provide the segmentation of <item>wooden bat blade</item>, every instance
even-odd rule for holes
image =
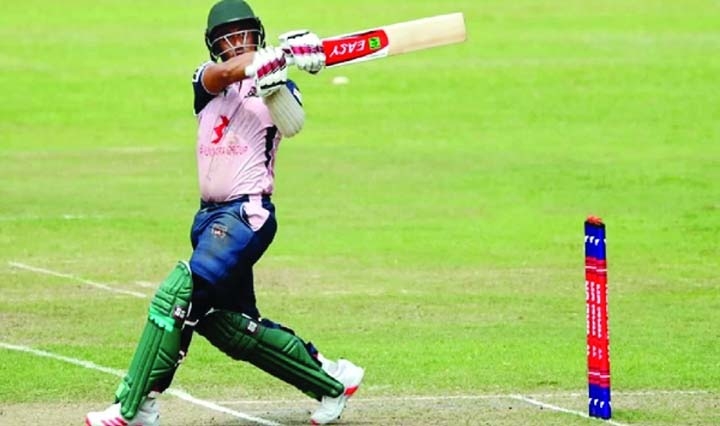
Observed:
[[[389,55],[395,55],[440,46],[464,42],[466,38],[466,31],[463,13],[453,13],[394,24],[385,27],[385,31],[389,36],[390,50]]]
[[[451,44],[464,42],[466,38],[466,31],[463,13],[458,12],[449,14],[430,17],[394,24],[323,39],[323,49],[326,55],[326,66],[331,67],[366,61],[399,54]]]

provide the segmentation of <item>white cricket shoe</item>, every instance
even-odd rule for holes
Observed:
[[[128,420],[123,417],[120,412],[120,404],[118,403],[112,405],[105,410],[100,412],[91,412],[86,415],[85,422],[86,426],[160,426],[159,415],[159,405],[155,398],[146,398],[140,406],[136,415],[132,420]]]
[[[344,393],[337,397],[324,396],[321,400],[320,405],[311,416],[311,424],[316,425],[323,425],[334,421],[338,419],[342,413],[346,405],[347,401],[356,391],[359,387],[364,375],[364,369],[344,359],[337,360],[335,371],[331,375],[345,386]]]

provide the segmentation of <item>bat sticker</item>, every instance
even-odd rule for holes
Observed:
[[[323,40],[323,48],[326,54],[326,66],[330,67],[336,65],[373,59],[388,55],[389,40],[387,34],[382,30],[371,30],[365,32],[352,34]]]

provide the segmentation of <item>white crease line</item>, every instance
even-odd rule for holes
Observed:
[[[612,396],[649,396],[672,395],[695,395],[710,394],[710,391],[702,390],[656,390],[634,391],[620,391],[612,390]],[[588,396],[587,392],[568,392],[566,393],[559,392],[555,393],[534,394],[530,396],[540,398],[569,397],[586,397]]]
[[[106,367],[87,361],[55,354],[46,351],[34,349],[29,347],[11,344],[0,341],[0,347],[11,350],[28,353],[38,356],[49,358],[112,375],[122,378],[125,374],[123,371]],[[191,403],[211,410],[228,414],[241,419],[268,426],[280,426],[282,424],[236,411],[222,406],[212,402],[199,399],[181,390],[170,388],[165,393]]]
[[[148,295],[130,290],[117,289],[107,285],[87,280],[77,276],[32,266],[16,262],[8,262],[9,266],[41,274],[70,279],[79,282],[104,290],[120,294],[130,295],[131,296],[141,298],[148,298]]]
[[[442,396],[438,395],[420,396],[403,396],[367,397],[357,396],[352,399],[357,403],[367,402],[376,403],[381,403],[389,401],[430,401],[463,400],[506,399],[517,399],[518,394],[478,394],[476,395],[448,395]],[[686,395],[699,395],[710,394],[711,392],[703,390],[658,390],[654,391],[612,391],[613,397],[632,396]],[[228,405],[245,405],[258,404],[279,405],[305,402],[307,399],[280,399],[266,400],[236,400],[218,401],[217,404]],[[577,397],[587,398],[587,392],[557,392],[555,393],[533,394],[529,397],[538,398]]]
[[[512,395],[504,394],[499,394],[495,395],[489,394],[484,395],[463,395],[441,396],[418,396],[396,397],[354,397],[352,401],[359,402],[376,402],[381,403],[389,401],[427,401],[450,400],[466,400],[489,399],[503,399],[512,398]],[[219,404],[228,405],[261,404],[266,404],[279,405],[305,402],[305,399],[276,399],[274,400],[245,400],[223,401],[218,401]]]
[[[654,390],[649,391],[613,391],[612,394],[622,396],[648,396],[671,395],[696,395],[711,394],[711,391],[703,390]],[[585,396],[588,394],[583,394],[581,395]]]
[[[164,392],[186,401],[206,408],[211,410],[220,412],[259,424],[270,426],[280,426],[281,424],[276,422],[247,414],[239,412],[212,402],[199,399],[194,397],[182,390],[169,389]]]
[[[558,406],[551,404],[545,403],[541,401],[521,395],[515,394],[517,395],[508,395],[513,399],[525,402],[532,405],[563,413],[576,415],[581,417],[588,418],[605,422],[607,424],[618,426],[626,426],[625,424],[621,423],[611,420],[606,420],[589,417],[589,415],[583,412],[568,409]]]

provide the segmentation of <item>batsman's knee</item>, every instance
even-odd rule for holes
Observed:
[[[158,288],[151,302],[149,312],[149,319],[155,323],[166,331],[170,331],[182,327],[189,310],[193,289],[192,275],[189,264],[181,260],[170,274],[161,284]]]

